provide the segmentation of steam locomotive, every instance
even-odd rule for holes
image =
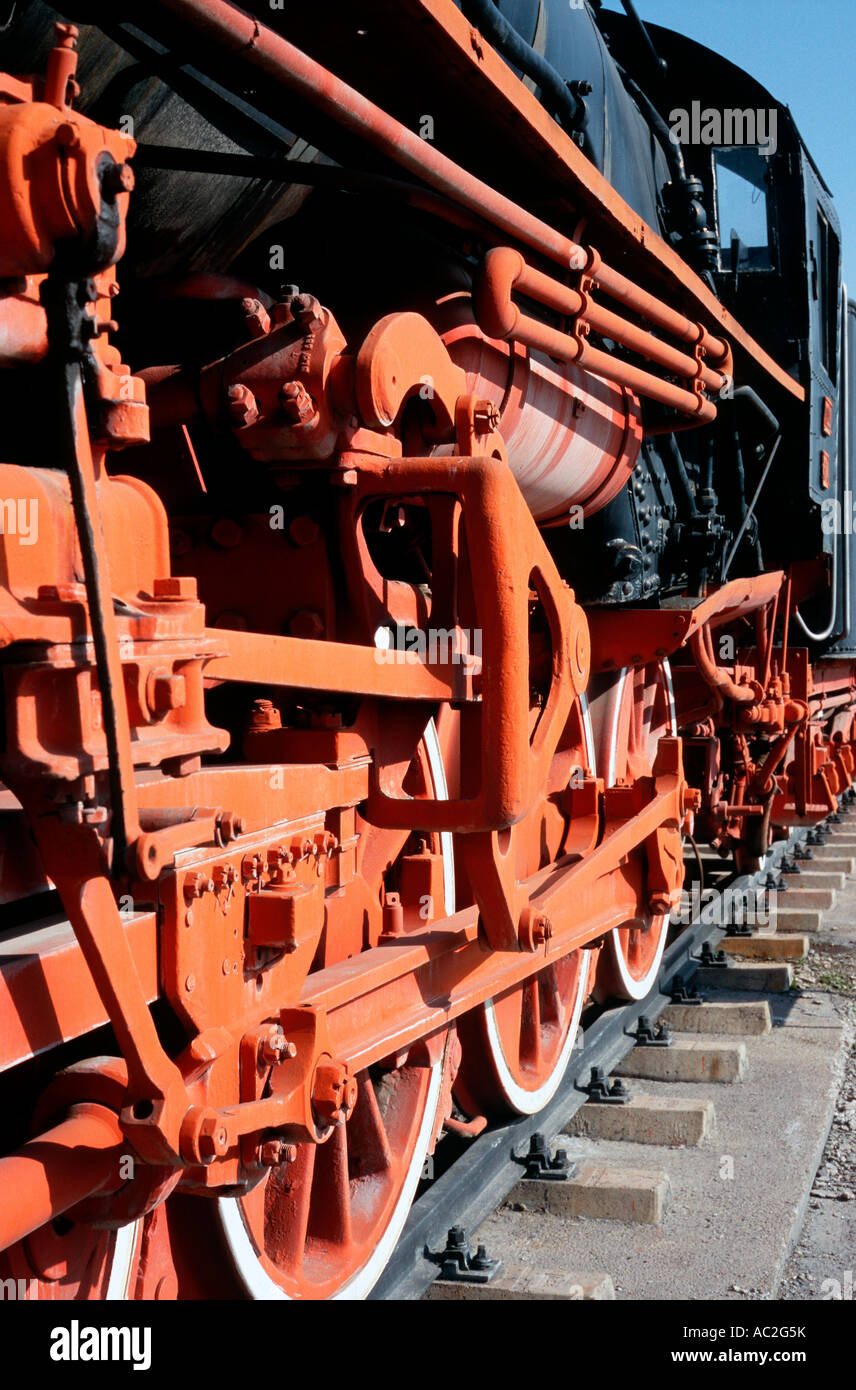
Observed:
[[[81,1],[64,14],[20,0],[0,12],[0,620],[3,702],[0,888],[0,1274],[35,1299],[365,1298],[383,1273],[438,1144],[509,1113],[535,1114],[557,1093],[588,1001],[643,999],[656,981],[692,838],[755,872],[775,840],[834,813],[856,770],[856,576],[850,547],[853,307],[841,282],[840,230],[832,198],[788,111],[746,73],[684,37],[588,0],[328,0],[314,8],[211,0]]]

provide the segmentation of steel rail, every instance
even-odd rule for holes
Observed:
[[[415,1301],[421,1297],[438,1274],[439,1266],[427,1254],[444,1250],[448,1230],[457,1224],[473,1234],[522,1178],[520,1158],[527,1151],[530,1138],[537,1132],[552,1140],[589,1097],[581,1087],[588,1081],[592,1067],[601,1066],[608,1074],[636,1044],[632,1032],[642,1014],[656,1019],[670,1001],[670,985],[677,975],[689,981],[700,966],[694,955],[707,941],[715,946],[726,933],[720,921],[710,921],[710,904],[705,904],[699,914],[664,953],[657,982],[645,999],[605,1009],[584,1032],[582,1049],[574,1053],[564,1080],[551,1102],[539,1114],[514,1118],[484,1130],[414,1204],[400,1240],[382,1276],[369,1297],[373,1300]],[[794,831],[788,840],[771,848],[764,870],[730,879],[721,886],[735,893],[747,893],[805,837],[805,831]]]

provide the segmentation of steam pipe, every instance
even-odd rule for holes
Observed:
[[[158,7],[193,28],[196,36],[236,55],[335,120],[350,131],[480,219],[486,219],[509,238],[521,241],[568,272],[569,268],[586,269],[590,257],[587,250],[468,172],[289,42],[225,0],[158,0]],[[599,263],[588,272],[607,294],[688,343],[702,345],[709,360],[730,361],[728,345],[609,267]]]
[[[487,253],[474,296],[478,324],[488,336],[515,340],[566,362],[574,362],[655,401],[672,406],[704,424],[716,417],[716,407],[689,389],[672,384],[593,347],[583,336],[570,335],[523,314],[510,297],[515,288],[558,312],[575,317],[674,373],[694,378],[698,372],[703,385],[719,391],[726,379],[686,354],[603,308],[577,291],[560,284],[528,266],[520,253],[511,248],[496,248]],[[699,338],[699,327],[674,314],[675,325],[684,341]],[[600,282],[604,267],[597,267],[593,273]]]
[[[765,420],[773,434],[778,433],[779,429],[779,422],[777,418],[753,388],[744,385],[734,389],[731,397],[736,400],[744,399],[748,401]]]
[[[717,665],[714,658],[712,636],[706,625],[695,633],[689,641],[697,667],[705,682],[721,697],[726,697],[741,705],[753,704],[757,702],[757,692],[751,687],[738,684]]]

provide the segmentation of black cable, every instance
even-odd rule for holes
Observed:
[[[476,25],[493,46],[511,63],[540,87],[542,103],[566,130],[581,130],[586,120],[586,107],[584,101],[574,94],[557,70],[530,46],[501,14],[493,0],[463,0],[462,8],[467,18]]]
[[[671,130],[654,104],[633,79],[619,65],[618,70],[627,91],[641,109],[649,124],[660,138],[672,178],[677,183],[686,182],[686,168],[681,146],[674,138]]]

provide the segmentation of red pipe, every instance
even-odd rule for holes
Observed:
[[[478,1137],[487,1128],[488,1122],[487,1117],[483,1115],[478,1115],[468,1121],[462,1121],[450,1116],[444,1121],[444,1128],[448,1131],[461,1137],[470,1139]]]
[[[602,306],[590,302],[581,318],[598,332],[616,341],[672,373],[690,379],[698,376],[706,390],[719,392],[726,384],[725,376],[713,370],[681,350],[659,339],[652,334],[620,317]]]
[[[125,1180],[120,1176],[120,1160],[129,1147],[122,1134],[116,1114],[101,1105],[87,1103],[74,1105],[66,1118],[52,1129],[31,1140],[15,1153],[0,1160],[0,1251],[16,1243],[96,1192],[117,1190]]]
[[[606,293],[627,307],[634,309],[656,326],[691,344],[700,343],[708,357],[718,360],[725,359],[728,353],[728,343],[713,336],[703,326],[688,319],[654,296],[645,291],[609,266],[601,264],[592,273],[592,278]]]
[[[459,202],[480,219],[487,217],[506,235],[521,240],[565,268],[578,261],[584,265],[586,254],[578,245],[462,168],[282,37],[260,24],[257,20],[223,0],[158,0],[158,6],[192,27],[196,34],[234,53],[361,138],[448,197]]]
[[[725,384],[725,377],[714,372],[685,353],[586,299],[578,292],[556,282],[526,264],[524,258],[513,248],[496,248],[488,252],[473,296],[479,325],[488,336],[514,340],[563,361],[575,362],[648,398],[692,416],[696,423],[707,423],[716,417],[716,407],[691,390],[668,382],[592,347],[587,341],[548,326],[522,313],[510,296],[515,289],[555,311],[581,320],[677,375],[692,378],[698,376],[704,386],[719,391]],[[683,320],[684,330],[699,332],[688,320]]]
[[[713,651],[712,636],[708,627],[703,627],[690,638],[691,648],[699,671],[705,681],[720,697],[724,696],[740,704],[753,704],[757,702],[756,692],[752,687],[736,684],[716,663]]]
[[[622,361],[584,342],[576,359],[580,366],[629,388],[637,394],[675,408],[685,414],[693,416],[699,424],[711,423],[716,417],[716,406],[694,392],[664,381],[650,373]]]
[[[289,42],[224,0],[158,0],[159,7],[172,13],[202,36],[233,52],[362,139],[480,219],[487,219],[506,235],[522,241],[564,269],[584,270],[590,263],[592,277],[612,297],[646,316],[651,322],[690,343],[701,342],[709,358],[728,359],[728,345],[599,261],[600,259],[465,170]]]

